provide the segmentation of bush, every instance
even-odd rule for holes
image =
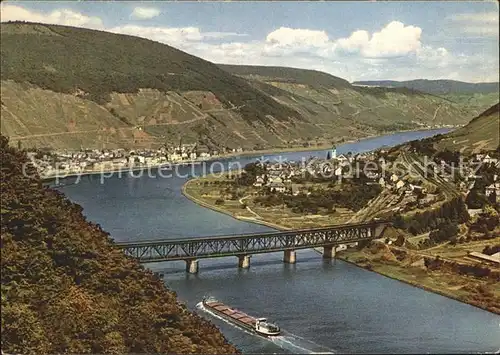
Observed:
[[[220,198],[215,201],[215,205],[223,205],[225,201],[223,200],[225,199]]]

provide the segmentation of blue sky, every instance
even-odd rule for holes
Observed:
[[[187,52],[218,63],[289,66],[321,70],[351,81],[384,79],[403,80],[420,78],[435,79],[444,78],[474,82],[485,81],[498,81],[498,4],[493,2],[252,2],[39,2],[3,1],[1,21],[20,20],[79,26],[144,37],[171,45]]]

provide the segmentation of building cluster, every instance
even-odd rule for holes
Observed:
[[[425,179],[413,179],[408,173],[391,171],[383,155],[373,152],[357,154],[343,154],[337,155],[335,147],[328,154],[326,160],[314,156],[303,164],[291,161],[278,163],[260,162],[260,166],[265,168],[263,173],[255,177],[253,187],[266,188],[272,192],[278,192],[297,196],[300,192],[308,194],[306,184],[296,183],[306,172],[311,176],[321,177],[330,177],[334,180],[343,179],[351,177],[362,177],[365,184],[370,185],[378,185],[383,189],[394,195],[394,206],[411,205],[421,207],[429,206],[438,200],[438,191],[434,188],[432,183],[425,185]],[[434,165],[434,177],[457,184],[466,195],[474,186],[474,182],[482,176],[474,176],[475,166],[480,163],[496,164],[496,168],[500,168],[499,161],[487,154],[478,154],[461,166],[461,173],[465,173],[467,182],[462,181],[461,174],[450,174],[447,163],[443,161],[439,164]],[[500,202],[500,181],[495,174],[493,184],[487,185],[483,193],[488,197],[495,192],[497,202]],[[370,164],[376,169],[360,169],[363,171],[357,171],[358,166]],[[401,208],[396,206],[395,210]]]
[[[497,172],[500,172],[500,160],[497,158],[495,158],[488,154],[477,154],[465,165],[466,178],[466,182],[460,182],[460,188],[468,194],[475,186],[477,181],[478,181],[484,178],[480,175],[476,175],[475,171],[478,164],[493,164]],[[492,183],[484,187],[484,191],[480,191],[488,198],[493,194],[495,194],[496,202],[500,204],[500,180],[498,174],[494,174]]]
[[[64,176],[89,172],[112,171],[135,168],[159,166],[163,165],[206,160],[219,156],[219,151],[211,151],[205,146],[201,146],[194,144],[183,144],[173,148],[145,149],[102,149],[71,151],[66,150],[45,152],[40,151],[28,152],[28,156],[33,164],[37,169],[42,178],[60,176]],[[234,148],[235,152],[241,151]]]

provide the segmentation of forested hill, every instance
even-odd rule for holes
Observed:
[[[28,82],[55,92],[74,94],[76,89],[81,90],[84,97],[102,104],[111,101],[110,93],[137,93],[142,87],[166,91],[212,91],[221,102],[229,106],[233,104],[237,106],[244,105],[241,110],[243,117],[248,120],[265,120],[265,115],[272,115],[279,120],[285,120],[289,117],[299,117],[298,113],[280,105],[269,97],[252,88],[247,82],[222,70],[212,63],[164,44],[142,38],[80,28],[54,25],[15,22],[1,24],[2,41],[1,46],[1,80],[13,80],[17,82]]]
[[[262,66],[236,65],[218,64],[219,67],[233,74],[243,76],[268,77],[280,81],[299,84],[306,84],[314,87],[337,88],[344,88],[351,87],[351,84],[346,80],[320,71],[294,68],[284,67]]]
[[[69,201],[60,193],[43,187],[35,172],[29,169],[23,176],[23,165],[27,160],[25,154],[9,146],[6,137],[0,136],[1,181],[1,308],[1,348],[3,352],[14,354],[97,353],[157,353],[186,354],[190,353],[219,354],[237,353],[237,349],[228,343],[216,327],[179,304],[174,293],[166,289],[164,283],[134,260],[127,258],[121,251],[114,249],[109,235],[96,224],[86,221],[81,207]]]
[[[14,22],[1,24],[1,133],[9,137],[11,144],[29,148],[70,149],[156,149],[166,145],[172,147],[180,142],[204,145],[216,151],[241,147],[246,150],[258,150],[274,148],[291,148],[328,144],[401,130],[431,128],[464,124],[469,116],[469,110],[442,98],[402,88],[398,89],[354,87],[344,79],[316,71],[290,68],[239,66],[220,66],[164,44],[143,38],[81,28],[44,24]]]
[[[477,83],[470,83],[452,80],[433,80],[417,79],[419,80],[401,81],[384,80],[378,81],[356,81],[352,83],[355,85],[376,86],[383,87],[389,87],[396,88],[403,87],[437,95],[448,94],[463,94],[480,93],[484,94],[491,93],[495,93],[499,92],[499,82]]]

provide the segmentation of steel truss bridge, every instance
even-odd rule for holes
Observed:
[[[255,254],[266,253],[323,247],[327,250],[335,250],[336,245],[372,240],[380,237],[383,231],[391,223],[387,221],[373,221],[368,223],[348,224],[321,228],[283,231],[267,233],[261,233],[242,235],[156,240],[148,241],[116,243],[116,247],[122,249],[126,255],[134,258],[142,262],[156,262],[180,260],[190,261],[195,259],[235,256],[243,257]]]

